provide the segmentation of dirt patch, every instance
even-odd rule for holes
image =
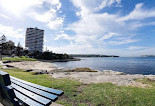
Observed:
[[[83,90],[87,85],[88,84],[83,84],[77,88],[77,92],[80,92],[80,94]]]
[[[155,80],[153,79],[149,79],[149,78],[147,79],[151,82],[155,82]]]
[[[152,85],[146,84],[142,84],[144,83],[134,81],[130,81],[129,84],[129,86],[137,87],[146,88],[152,87]]]

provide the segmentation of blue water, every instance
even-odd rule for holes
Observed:
[[[124,72],[128,74],[145,74],[143,75],[154,74],[155,76],[155,57],[93,57],[89,58],[80,58],[83,60],[79,61],[62,62],[55,62],[56,65],[60,67],[67,68],[78,68],[87,67],[96,70],[101,70],[99,71],[108,70],[112,70],[117,71]]]

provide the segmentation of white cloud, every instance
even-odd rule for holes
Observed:
[[[120,36],[118,34],[114,33],[107,33],[109,34],[105,34],[100,40],[104,40],[112,38],[114,36]]]
[[[79,8],[81,8],[77,12],[80,17],[80,20],[70,25],[69,26],[67,29],[72,31],[76,33],[76,34],[74,37],[74,41],[79,43],[79,42],[87,44],[99,44],[101,45],[106,44],[110,42],[108,42],[106,43],[105,40],[115,37],[124,36],[129,34],[127,33],[129,29],[133,28],[133,27],[126,29],[127,26],[126,23],[118,21],[116,20],[121,17],[117,14],[99,13],[94,13],[97,11],[113,4],[116,3],[120,4],[120,0],[101,0],[98,2],[94,0],[90,4],[90,1],[86,0],[81,1],[83,0],[75,1],[77,0],[73,1],[72,1],[75,6]],[[116,43],[119,44],[125,43],[125,42],[125,40],[122,41],[118,41],[121,43],[115,42],[111,42],[110,44],[114,44],[115,45]],[[134,42],[133,41],[126,39],[127,42],[126,43],[132,42]],[[102,40],[103,42],[100,41]],[[134,41],[136,41],[135,39]]]
[[[64,18],[66,17],[62,16],[58,16],[57,14],[59,13],[59,9],[61,8],[61,2],[58,0],[53,1],[55,0],[46,0],[43,2],[45,2],[49,5],[48,7],[49,9],[42,13],[41,13],[34,11],[30,12],[30,14],[28,15],[32,16],[32,15],[35,17],[31,17],[40,22],[41,22],[45,23],[47,26],[49,28],[53,30],[58,30],[63,26]],[[44,8],[44,6],[41,7]],[[46,7],[47,9],[47,6]]]
[[[120,1],[111,1],[111,3],[104,5],[102,4],[103,6],[95,4],[97,2],[93,1],[91,3],[87,3],[91,1],[83,0],[72,0],[73,4],[80,9],[76,12],[77,16],[81,19],[73,23],[68,26],[67,30],[73,31],[75,34],[75,36],[71,36],[66,34],[63,32],[62,34],[58,34],[55,40],[64,39],[68,40],[72,43],[70,45],[61,47],[51,47],[53,51],[56,51],[62,53],[62,52],[73,53],[92,53],[109,54],[114,53],[117,55],[123,55],[123,53],[128,53],[126,52],[136,55],[136,53],[147,53],[148,50],[144,51],[138,51],[139,49],[135,47],[130,47],[126,50],[122,50],[118,49],[108,49],[107,46],[112,45],[119,45],[132,43],[141,41],[139,40],[141,39],[134,39],[135,33],[138,28],[147,25],[154,25],[154,24],[150,22],[146,23],[141,22],[140,20],[145,19],[149,17],[154,17],[154,15],[145,16],[146,14],[145,15],[141,15],[143,12],[145,10],[144,14],[145,13],[149,14],[153,14],[155,10],[151,9],[142,9],[142,4],[137,4],[132,12],[125,16],[122,16],[118,14],[100,13],[96,13],[97,11],[113,4],[116,3],[120,4]],[[135,15],[134,19],[133,19],[131,14],[135,14],[137,13],[140,15]],[[134,52],[137,52],[135,53],[130,49],[134,49],[138,50]],[[132,20],[131,22],[127,22],[127,20]],[[104,1],[108,3],[108,1]],[[139,21],[139,17],[141,17],[140,19]],[[102,3],[100,2],[98,2],[98,3]]]
[[[28,12],[31,12],[34,8],[39,7],[41,8],[42,7],[44,3],[48,3],[50,8],[51,8],[51,5],[54,9],[59,10],[61,6],[61,4],[59,0],[0,0],[0,4],[1,8],[2,8],[8,12],[9,12],[15,15],[19,16],[24,14]]]
[[[155,47],[151,47],[139,46],[130,46],[125,50],[123,51],[126,51],[127,56],[138,56],[147,55],[151,55],[155,54]]]
[[[33,15],[35,20],[37,20],[37,21],[45,23],[48,27],[49,28],[55,30],[56,30],[60,29],[63,25],[64,19],[66,17],[62,16],[59,16],[58,18],[57,14],[57,10],[53,9],[50,9],[50,10],[42,14],[35,12],[34,11],[30,13],[30,17],[31,16]]]
[[[103,13],[97,13],[99,10],[112,5],[116,3],[120,4],[121,1],[111,0],[113,1],[107,0],[101,0],[98,2],[93,0],[91,3],[89,0],[72,0],[73,4],[79,9],[76,13],[77,15],[80,19],[77,21],[69,25],[70,26],[66,29],[75,32],[75,36],[68,36],[70,35],[64,36],[59,36],[59,38],[67,39],[76,43],[79,43],[84,45],[89,44],[93,46],[91,47],[102,45],[102,46],[107,45],[119,45],[132,43],[141,41],[139,40],[141,39],[135,39],[134,37],[138,28],[148,25],[154,25],[154,23],[150,22],[144,22],[139,20],[146,19],[151,17],[155,17],[154,12],[155,14],[155,9],[146,9],[142,8],[143,4],[141,3],[137,4],[132,12],[125,16],[121,16],[120,14],[110,14],[105,12]],[[128,21],[131,20],[133,21]]]
[[[25,30],[21,29],[16,29],[12,27],[8,26],[7,26],[0,24],[0,34],[2,35],[6,35],[7,37],[14,38],[24,38],[24,34],[23,31]]]
[[[62,34],[57,35],[55,39],[54,40],[64,39],[69,40],[73,40],[74,38],[75,37],[70,37],[70,36],[64,33],[60,33]]]
[[[8,19],[11,19],[9,16],[2,14],[0,16],[1,17]]]
[[[111,41],[107,42],[107,44],[116,45],[128,44],[131,43],[138,42],[140,40],[134,39],[128,38],[130,39],[127,38],[123,40],[116,40],[118,41],[114,40],[116,41]]]
[[[1,8],[2,8],[8,12],[9,12],[17,16],[21,16],[20,15],[25,13],[29,8],[36,5],[40,5],[41,3],[41,1],[39,0],[0,0],[0,4]]]
[[[140,3],[136,5],[134,10],[129,14],[125,16],[120,18],[120,19],[117,20],[122,21],[136,20],[140,20],[151,17],[155,17],[155,9],[145,9],[141,7],[143,7],[143,3]]]
[[[32,16],[34,16],[37,21],[44,22],[45,23],[50,21],[51,20],[55,19],[56,15],[56,10],[52,9],[42,14],[40,13],[34,12],[34,11],[29,14]]]
[[[94,9],[97,11],[104,8],[108,6],[110,6],[115,3],[120,4],[121,2],[121,0],[102,0],[102,3],[97,7]]]
[[[90,0],[71,0],[76,7],[80,9],[81,12],[80,13],[82,16],[88,13],[96,12],[106,7],[110,6],[115,3],[120,4],[121,0],[91,0],[91,3]]]
[[[60,29],[63,25],[64,18],[62,17],[58,17],[60,18],[57,18],[54,20],[49,21],[47,25],[50,29],[56,30]]]
[[[126,49],[131,50],[135,50],[133,51],[137,50],[141,50],[150,49],[150,47],[137,46],[130,46]]]
[[[139,40],[128,39],[128,36],[132,36],[129,32],[134,30],[136,30],[132,27],[136,24],[125,24],[127,23],[117,21],[117,20],[119,17],[116,13],[116,15],[107,14],[109,13],[96,14],[90,13],[92,14],[88,14],[82,18],[78,21],[74,23],[69,26],[68,30],[71,30],[77,34],[73,37],[75,37],[75,41],[78,42],[88,43],[91,44],[92,42],[96,42],[96,44],[99,44],[99,39],[100,41],[102,40],[103,42],[100,42],[100,45],[107,44],[115,45],[128,43],[132,43],[137,41]],[[113,38],[118,38],[123,36],[126,36],[126,39],[115,41],[107,42],[104,40],[111,40]],[[134,27],[135,29],[136,27],[136,26]]]
[[[61,2],[58,0],[10,0],[0,0],[0,9],[2,9],[4,13],[6,13],[10,15],[8,16],[16,17],[20,18],[20,19],[24,17],[29,18],[31,18],[37,21],[44,23],[51,29],[55,29],[54,30],[58,29],[63,26],[64,17],[62,16],[58,16],[57,14],[59,11],[61,7]],[[4,18],[4,15],[3,16]],[[6,19],[6,16],[5,17]]]
[[[95,51],[92,51],[92,49],[91,45],[87,44],[86,45],[72,44],[72,43],[69,45],[61,47],[57,47],[49,46],[47,48],[52,51],[54,52],[61,53],[70,53],[68,54],[77,53],[87,53],[87,52],[89,49],[91,53]]]

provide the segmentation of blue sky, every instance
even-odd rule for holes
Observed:
[[[0,0],[0,33],[1,35],[5,34],[8,40],[12,40],[17,43],[20,42],[24,47],[25,33],[27,27],[37,27],[45,30],[45,37],[44,48],[48,47],[47,48],[52,51],[58,53],[81,54],[98,54],[126,56],[133,56],[148,55],[155,54],[155,1],[153,0]]]

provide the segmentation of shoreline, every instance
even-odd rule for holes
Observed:
[[[101,73],[102,72],[58,72],[56,71],[50,74],[37,75],[30,71],[31,72],[24,72],[23,70],[16,68],[8,68],[4,69],[1,69],[6,72],[10,75],[26,81],[48,87],[62,90],[65,92],[63,96],[57,100],[57,103],[64,105],[70,105],[68,106],[77,105],[82,105],[80,104],[89,105],[99,105],[103,103],[107,103],[104,105],[110,105],[108,104],[115,105],[122,105],[121,103],[128,105],[133,101],[134,105],[135,103],[139,105],[144,104],[146,104],[146,102],[149,98],[148,106],[149,105],[151,101],[152,105],[154,102],[154,98],[155,86],[154,84],[155,80],[146,79],[145,80],[143,75],[139,75],[139,77],[132,75],[127,75],[124,73],[107,70]],[[30,64],[35,66],[35,62],[29,62]],[[141,78],[143,79],[139,79],[135,81],[135,78]],[[46,63],[41,62],[39,63],[46,64],[48,63],[44,62]],[[87,81],[95,81],[93,82],[87,83],[89,82]],[[90,101],[89,97],[91,97]],[[55,76],[58,75],[57,77]],[[141,100],[143,101],[138,101]],[[128,102],[126,103],[127,100]]]
[[[77,71],[73,69],[74,70],[68,69],[63,69],[54,65],[54,64],[50,62],[36,61],[25,61],[21,62],[15,62],[2,64],[5,66],[9,66],[11,68],[18,68],[23,70],[27,72],[35,72],[37,76],[37,74],[48,74],[53,78],[60,79],[64,79],[64,78],[76,80],[81,82],[85,84],[98,83],[112,83],[121,86],[133,86],[145,88],[146,87],[150,87],[150,85],[134,81],[137,79],[142,79],[147,78],[151,80],[155,81],[155,75],[151,75],[133,74],[128,74],[121,72],[116,71],[108,70],[93,72],[94,71],[90,72],[89,71],[85,72],[87,68],[82,68],[85,70],[81,71]]]

